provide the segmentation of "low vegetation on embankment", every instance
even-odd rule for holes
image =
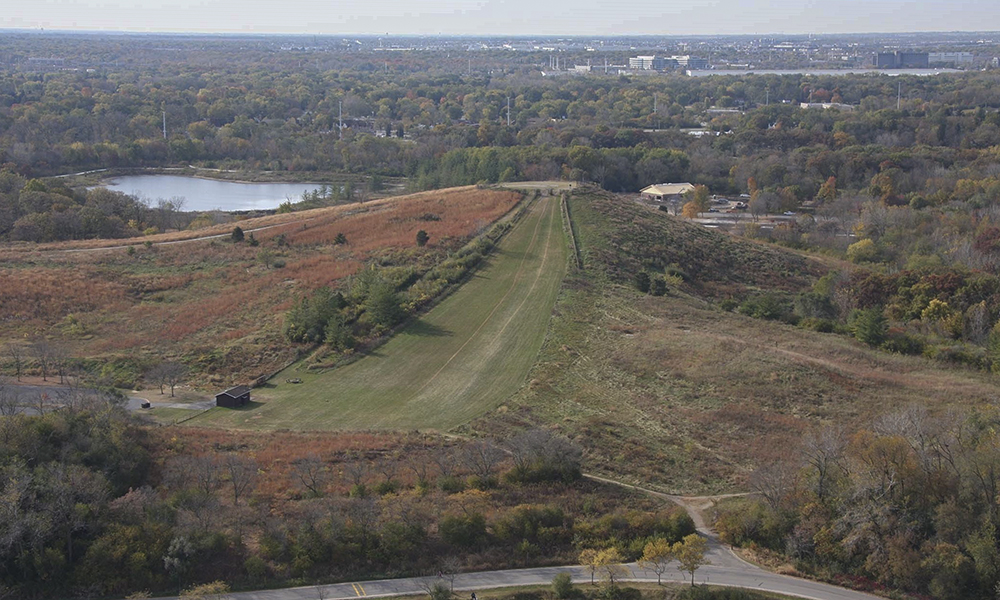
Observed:
[[[69,362],[81,368],[100,363],[102,380],[115,385],[134,386],[148,367],[166,358],[184,364],[193,374],[195,383],[248,382],[289,362],[297,352],[283,335],[284,314],[301,298],[321,288],[336,288],[367,264],[376,264],[415,279],[446,259],[518,203],[520,194],[469,187],[273,216],[240,224],[246,232],[238,242],[230,225],[199,233],[179,232],[128,240],[98,240],[39,246],[14,245],[0,248],[4,266],[0,271],[0,341],[20,345],[20,359],[5,351],[3,360],[11,376],[19,363],[25,372],[41,374],[42,363],[34,343],[44,341],[47,362]],[[180,241],[213,233],[222,237],[193,241]],[[416,239],[421,230],[427,235],[422,246]],[[268,227],[251,234],[251,228]]]
[[[804,435],[824,423],[838,423],[849,429],[863,425],[890,408],[920,401],[935,412],[978,403],[994,394],[990,376],[922,358],[874,350],[847,336],[813,331],[778,320],[759,319],[728,310],[728,304],[767,293],[792,294],[808,291],[828,270],[825,264],[786,250],[710,231],[624,199],[597,191],[572,194],[570,203],[585,269],[571,273],[562,286],[544,346],[524,388],[503,405],[468,426],[469,431],[502,432],[532,425],[551,425],[586,447],[586,464],[595,471],[624,476],[667,491],[693,493],[745,490],[749,473],[778,454],[798,448]],[[662,295],[637,290],[636,275],[641,272],[663,284]]]

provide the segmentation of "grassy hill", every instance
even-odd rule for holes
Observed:
[[[993,396],[996,388],[987,375],[949,368],[925,359],[875,352],[847,337],[813,332],[778,322],[754,319],[719,309],[718,299],[775,289],[790,291],[805,289],[826,270],[821,263],[791,252],[713,232],[621,198],[599,192],[573,194],[569,203],[585,266],[564,280],[547,337],[527,385],[500,407],[469,425],[464,431],[500,433],[528,425],[553,425],[583,443],[591,469],[618,477],[625,475],[676,492],[714,492],[741,487],[749,470],[760,461],[795,449],[804,432],[821,423],[858,424],[894,406],[915,402],[938,408],[954,404],[971,404]],[[631,285],[635,271],[682,270],[688,280],[659,298],[641,293]]]
[[[255,395],[263,401],[242,410],[215,409],[188,422],[192,425],[220,425],[237,428],[314,430],[331,429],[427,429],[446,430],[474,418],[505,400],[523,384],[526,374],[536,359],[567,264],[567,247],[557,198],[541,197],[472,279],[433,309],[413,322],[372,353],[346,366],[317,374],[298,364],[281,373]],[[284,383],[289,377],[303,380],[298,384]]]

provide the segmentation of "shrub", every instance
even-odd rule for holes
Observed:
[[[650,294],[654,296],[662,296],[666,293],[667,289],[666,283],[662,277],[658,277],[652,280],[650,288]]]
[[[231,240],[235,243],[242,242],[245,236],[243,230],[237,225],[232,231],[231,236]]]
[[[486,537],[486,519],[481,513],[472,513],[467,515],[456,515],[443,517],[439,525],[439,531],[443,541],[452,545],[465,548],[470,548],[480,545]]]
[[[244,567],[250,580],[258,582],[267,578],[267,564],[260,556],[254,555],[246,559],[244,563]]]
[[[722,310],[729,312],[736,310],[739,304],[735,299],[731,298],[726,298],[721,301],[719,305]]]
[[[444,476],[438,479],[438,487],[444,492],[450,494],[458,493],[464,491],[466,487],[464,480],[458,477],[452,476]]]
[[[602,600],[642,600],[643,596],[640,590],[635,588],[618,586],[619,585],[606,585],[595,594],[595,598]]]
[[[926,344],[922,339],[904,332],[891,333],[881,346],[886,351],[909,355],[919,355],[924,352]]]
[[[775,320],[780,319],[787,311],[787,306],[774,294],[768,293],[748,299],[741,304],[738,311],[742,314],[756,318]]]
[[[649,274],[643,271],[635,274],[635,285],[638,290],[643,293],[648,293],[650,289],[651,281]]]
[[[436,582],[427,590],[430,600],[448,600],[452,598],[453,594],[449,587],[443,583],[439,582]]]
[[[571,575],[567,572],[560,572],[552,579],[552,590],[554,595],[561,600],[565,600],[574,596],[575,594],[575,588],[573,587]]]
[[[421,247],[425,246],[429,240],[429,236],[425,230],[419,230],[416,235],[416,244]]]
[[[396,480],[380,481],[374,487],[374,492],[378,495],[382,496],[397,492],[400,486]]]
[[[823,333],[832,333],[836,331],[836,323],[830,319],[810,317],[799,320],[798,326],[807,329]]]
[[[877,347],[881,345],[885,342],[888,330],[888,323],[886,318],[882,309],[876,307],[856,312],[852,322],[855,338],[864,343],[873,347]]]
[[[771,597],[753,591],[733,588],[686,587],[675,596],[675,600],[766,600]]]
[[[864,239],[850,245],[847,250],[847,259],[852,262],[857,264],[859,263],[874,262],[878,260],[879,252],[875,243],[869,239]]]
[[[804,318],[831,319],[836,316],[836,310],[829,296],[815,292],[807,292],[797,295],[795,305],[796,312]]]

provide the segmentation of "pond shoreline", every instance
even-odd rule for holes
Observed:
[[[358,182],[367,180],[371,176],[366,174],[331,172],[251,171],[235,169],[218,169],[190,165],[170,167],[113,167],[101,169],[92,169],[78,172],[46,176],[41,179],[68,179],[70,187],[79,187],[101,185],[108,181],[124,176],[153,175],[157,174],[187,176],[196,178],[237,183],[299,183],[317,185],[339,183],[347,181]],[[383,180],[388,183],[405,181],[406,177],[396,177],[382,176]]]

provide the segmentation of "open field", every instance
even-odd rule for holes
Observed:
[[[259,247],[229,241],[229,224],[222,238],[176,243],[195,233],[202,236],[213,231],[179,232],[130,241],[111,240],[41,246],[13,245],[0,248],[0,324],[0,341],[48,338],[73,357],[157,360],[158,356],[183,360],[196,371],[213,375],[216,383],[243,382],[288,364],[295,352],[281,335],[283,315],[299,296],[323,286],[335,287],[369,261],[424,270],[440,261],[493,221],[507,213],[521,197],[513,192],[484,190],[467,187],[263,218],[244,223],[244,228],[271,227],[255,234]],[[136,245],[134,250],[69,252],[64,251],[124,243]],[[414,234],[423,228],[431,237],[425,247],[417,247]],[[272,264],[260,261],[260,252],[269,251]],[[347,236],[346,244],[336,244],[338,233]],[[149,248],[137,242],[154,241]]]
[[[588,468],[616,478],[626,478],[674,493],[712,493],[744,490],[748,472],[761,461],[795,450],[804,433],[821,424],[856,425],[907,403],[925,404],[933,410],[974,405],[996,396],[993,377],[925,359],[872,350],[845,336],[808,331],[778,322],[755,319],[718,309],[716,299],[763,289],[802,289],[825,270],[821,264],[777,248],[727,237],[611,197],[576,194],[571,197],[571,207],[587,269],[567,278],[560,292],[546,340],[527,385],[509,401],[459,431],[496,434],[530,425],[554,426],[586,447]],[[654,266],[653,260],[679,264],[691,279],[660,298],[637,292],[630,283],[632,270]]]
[[[370,355],[344,367],[316,375],[296,366],[275,376],[276,387],[257,390],[258,401],[245,410],[215,409],[192,420],[190,424],[262,429],[428,429],[445,430],[472,419],[501,403],[522,385],[544,339],[549,319],[567,265],[567,247],[557,198],[541,198],[502,243],[487,264],[466,284],[423,317],[419,318]],[[285,384],[285,378],[302,378],[303,384]]]

